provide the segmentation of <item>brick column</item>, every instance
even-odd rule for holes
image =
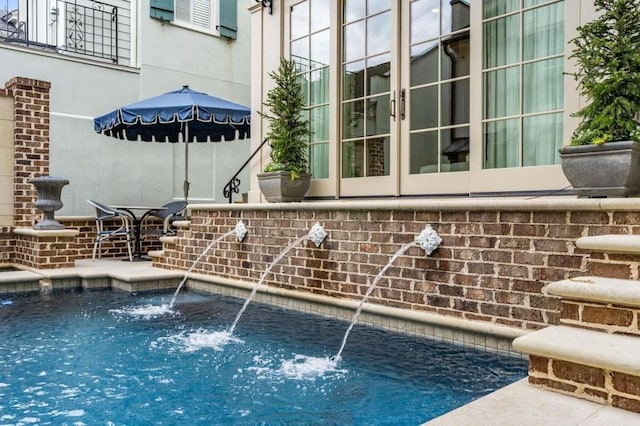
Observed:
[[[50,90],[51,84],[48,82],[20,77],[15,77],[5,84],[5,90],[8,95],[13,97],[15,114],[14,139],[15,152],[14,157],[15,170],[14,189],[14,219],[16,227],[30,227],[39,216],[39,212],[33,206],[36,199],[36,190],[28,181],[35,177],[49,174],[50,103]]]

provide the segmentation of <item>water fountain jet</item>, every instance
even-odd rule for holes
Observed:
[[[228,236],[235,234],[236,238],[238,242],[242,242],[246,236],[248,231],[243,221],[239,220],[236,225],[234,229],[222,235],[215,240],[211,242],[192,264],[185,274],[184,278],[182,280],[176,290],[168,306],[168,309],[171,310],[174,305],[179,292],[185,283],[190,273],[196,265],[201,259],[209,250],[213,245],[219,243],[223,239]]]
[[[326,239],[327,234],[323,227],[317,221],[309,232],[305,235],[298,238],[287,246],[270,264],[262,275],[245,302],[228,331],[231,336],[240,318],[255,295],[267,275],[276,264],[293,248],[303,241],[309,239],[314,243],[317,248]]]
[[[431,255],[436,248],[440,245],[442,239],[430,225],[426,225],[424,229],[420,234],[416,236],[415,240],[402,246],[391,258],[383,268],[376,276],[369,286],[366,293],[360,302],[348,328],[343,338],[341,346],[337,354],[333,357],[333,361],[337,364],[340,360],[350,332],[355,325],[365,303],[380,279],[398,257],[405,252],[412,246],[417,243],[423,249],[427,255]]]

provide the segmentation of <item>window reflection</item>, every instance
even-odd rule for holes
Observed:
[[[391,69],[391,59],[390,54],[385,54],[367,59],[367,95],[382,93],[385,92],[389,92],[390,88],[390,84],[389,77]]]
[[[438,58],[439,42],[437,40],[429,42],[411,46],[411,61],[410,65],[411,69],[410,73],[411,75],[410,82],[411,86],[415,86],[438,81]]]
[[[342,177],[384,176],[389,174],[390,124],[389,105],[390,101],[391,61],[391,0],[345,0],[342,45],[343,54],[342,73],[342,154]]]
[[[433,85],[421,88],[412,89],[410,93],[410,118],[411,130],[415,130],[438,127],[438,85]]]
[[[439,21],[440,17],[439,13],[440,7],[440,0],[420,0],[412,3],[411,6],[411,35],[410,40],[412,44],[417,43],[439,37]]]
[[[365,21],[360,21],[348,25],[344,27],[343,57],[345,62],[349,62],[355,60],[365,57],[365,47],[366,49],[364,33],[365,35]]]
[[[410,137],[410,174],[427,173],[434,173],[438,172],[438,135],[436,131],[430,131],[426,132],[413,133]]]
[[[390,51],[391,49],[391,11],[370,18],[367,22],[367,40],[366,38],[367,54],[370,56]]]
[[[362,0],[344,0],[344,11],[343,9],[344,21],[345,23],[349,23],[364,18],[366,13],[366,1]]]
[[[382,96],[375,97],[367,99],[367,120],[366,131],[368,136],[385,134],[389,134],[390,128],[389,101],[389,95],[384,95]]]
[[[305,35],[309,34],[309,5],[307,1],[296,4],[291,7],[290,20],[291,18],[291,39],[293,40]]]
[[[329,177],[329,99],[330,75],[329,71],[330,53],[330,15],[325,0],[307,0],[295,4],[290,10],[291,28],[290,57],[295,62],[298,79],[301,83],[305,108],[303,114],[309,124],[310,129],[309,146],[309,168],[313,179],[325,179]]]
[[[415,0],[411,4],[410,86],[409,96],[410,142],[410,159],[409,172],[413,174],[424,173],[432,173],[468,170],[470,99],[470,42],[470,1],[466,0],[455,1],[443,0]]]
[[[470,27],[470,19],[469,6],[462,1],[450,1],[446,0],[442,1],[441,10],[442,19],[441,17],[442,33],[444,34],[461,30]]]
[[[470,88],[469,83],[469,78],[448,83],[441,84],[441,91],[440,99],[441,107],[441,126],[448,126],[469,123],[469,104],[470,100],[469,93]]]
[[[390,9],[390,0],[367,0],[367,15],[371,15]]]
[[[310,66],[309,43],[309,37],[305,37],[292,42],[291,41],[290,47],[291,45],[291,59],[296,63],[296,72],[305,72],[309,70]]]
[[[367,155],[367,176],[385,176],[389,175],[389,153],[390,141],[389,137],[381,137],[379,138],[373,138],[367,139],[366,145]]]
[[[469,171],[469,126],[441,130],[441,143],[442,147],[441,154],[441,172]]]
[[[364,101],[360,100],[358,101],[345,103],[343,104],[342,137],[345,139],[355,138],[364,136]]]
[[[364,73],[365,61],[359,61],[344,65],[343,80],[343,99],[347,100],[364,96]]]
[[[310,21],[310,31],[315,32],[330,27],[330,9],[327,5],[326,1],[320,0],[316,0],[311,2],[310,9],[311,9],[310,13],[312,18]]]
[[[310,64],[311,68],[316,68],[329,66],[330,58],[330,34],[328,29],[312,35],[310,42]]]
[[[469,32],[458,34],[449,37],[443,41],[442,52],[442,80],[447,79],[460,77],[469,75],[470,71],[470,49]]]

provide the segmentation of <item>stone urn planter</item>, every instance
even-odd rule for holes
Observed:
[[[304,173],[299,174],[295,179],[291,180],[291,172],[287,171],[278,171],[274,172],[261,173],[257,175],[260,190],[268,202],[297,202],[302,200],[309,188],[312,174]]]
[[[64,226],[54,219],[54,212],[59,209],[64,205],[61,201],[61,193],[63,186],[69,184],[69,181],[65,179],[51,176],[42,176],[31,179],[30,182],[35,186],[37,193],[37,199],[33,206],[43,211],[43,219],[33,226],[34,229],[41,230],[57,230],[64,229]]]
[[[579,197],[625,197],[640,194],[640,144],[633,141],[620,141],[618,142],[609,142],[599,145],[587,145],[565,146],[559,150],[560,154],[562,170]]]

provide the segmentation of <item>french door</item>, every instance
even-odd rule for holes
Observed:
[[[398,159],[397,125],[398,121],[398,52],[395,47],[398,43],[398,21],[400,2],[389,0],[343,0],[341,13],[340,78],[339,108],[340,112],[339,147],[340,196],[396,195],[397,191]]]
[[[562,182],[562,175],[554,156],[562,139],[562,121],[568,118],[562,108],[563,20],[563,0],[486,0],[482,2],[469,0],[289,0],[291,27],[284,30],[289,36],[288,53],[299,65],[299,71],[306,88],[311,129],[310,156],[313,176],[311,196],[380,196],[444,194],[459,195],[473,193],[548,189]],[[512,84],[517,79],[527,84]],[[500,78],[507,73],[514,78]]]
[[[468,172],[470,168],[470,73],[471,69],[470,46],[470,1],[453,2],[446,0],[414,0],[403,2],[401,33],[401,75],[399,92],[404,106],[401,111],[400,178],[400,192],[405,195],[431,193],[462,193],[468,191]]]
[[[470,125],[470,6],[469,2],[451,2],[447,0],[406,0],[401,2],[386,0],[344,0],[342,14],[340,128],[340,195],[395,195],[431,192],[457,192],[466,190],[468,183],[465,172],[469,171]],[[425,181],[433,188],[425,192]]]

